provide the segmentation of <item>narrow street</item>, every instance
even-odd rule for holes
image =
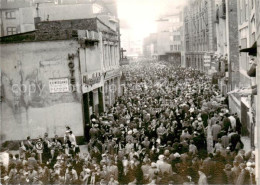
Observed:
[[[7,185],[79,184],[84,185],[207,185],[213,184],[248,185],[260,185],[260,95],[259,91],[260,79],[260,0],[0,0],[0,171],[0,184]]]

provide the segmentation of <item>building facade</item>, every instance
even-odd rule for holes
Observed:
[[[148,58],[156,58],[158,54],[157,53],[157,33],[151,33],[148,37],[144,38],[143,43],[143,55]]]
[[[216,5],[216,22],[215,20],[216,25],[217,45],[217,50],[214,55],[213,60],[216,65],[216,71],[218,71],[218,75],[219,81],[218,85],[223,95],[227,95],[227,92],[231,91],[238,87],[240,78],[239,71],[239,53],[238,46],[239,48],[238,37],[238,33],[237,10],[237,1],[232,1],[218,0],[220,1],[215,1]]]
[[[256,99],[256,104],[255,102],[256,108],[256,119],[254,140],[255,148],[256,162],[255,160],[256,168],[256,180],[259,185],[260,181],[260,102],[259,104],[260,98],[259,86],[260,82],[260,1],[255,1],[255,5],[256,25],[256,32],[257,50],[257,58],[256,77],[256,84],[258,85]]]
[[[1,37],[1,98],[1,141],[8,140],[20,140],[29,136],[36,138],[46,132],[52,137],[56,134],[62,136],[66,125],[70,126],[76,136],[83,136],[87,139],[89,138],[88,131],[91,113],[100,114],[104,112],[106,108],[106,98],[112,103],[112,98],[120,95],[120,79],[121,73],[119,69],[119,46],[118,33],[105,24],[97,18],[85,19],[59,21],[51,21],[39,22],[36,26],[38,30],[9,36]],[[112,82],[116,84],[110,89],[107,95],[107,83],[112,87]]]
[[[136,37],[135,33],[133,32],[131,28],[127,27],[124,27],[120,29],[121,37],[121,47],[125,50],[124,55],[125,56],[130,59],[132,58],[136,58],[140,56],[142,56],[143,52],[142,44],[142,40]]]
[[[161,17],[156,21],[157,25],[157,29],[156,33],[153,33],[146,37],[143,42],[143,46],[144,56],[146,57],[155,58],[166,61],[176,64],[176,66],[181,66],[181,54],[182,48],[183,48],[181,39],[182,23],[181,15],[182,14],[178,13],[177,14],[164,16]]]
[[[101,0],[92,1],[90,0],[23,0],[15,1],[1,0],[1,4],[0,11],[1,18],[0,25],[1,29],[0,36],[4,36],[9,35],[31,31],[35,30],[35,21],[52,21],[61,20],[82,19],[98,17],[101,20],[115,30],[119,28],[117,16],[116,3],[114,0],[106,0],[105,3]]]
[[[185,52],[186,58],[186,67],[190,67],[204,71],[208,71],[211,69],[213,56],[216,50],[216,38],[215,23],[214,25],[215,19],[215,5],[214,0],[193,0],[189,2],[188,6],[184,8],[184,22],[185,38],[186,54]]]
[[[255,137],[256,115],[256,97],[257,93],[256,76],[257,54],[256,49],[257,45],[256,40],[257,40],[256,19],[256,7],[257,1],[254,0],[250,1],[242,0],[237,2],[237,6],[238,14],[237,12],[238,32],[238,52],[240,49],[238,60],[233,63],[229,63],[229,85],[228,90],[230,90],[229,95],[229,102],[230,108],[232,112],[236,112],[240,116],[242,125],[242,135],[250,136],[251,142],[251,147],[254,148],[255,146]]]

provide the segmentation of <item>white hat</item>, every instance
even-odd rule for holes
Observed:
[[[95,119],[94,117],[91,121],[93,122],[97,120]]]
[[[90,173],[92,171],[88,168],[87,169],[83,169],[88,173]]]
[[[4,176],[3,180],[4,178],[4,181],[7,181],[9,178],[9,176]]]
[[[174,155],[174,157],[180,157],[180,154],[176,152]]]
[[[132,134],[132,130],[130,130],[129,132],[128,130],[128,135],[131,135]]]
[[[58,167],[62,167],[61,166],[60,164],[56,164],[55,163],[54,168]]]
[[[250,162],[248,162],[246,163],[247,167],[249,167],[253,164]]]
[[[158,159],[161,160],[165,159],[164,158],[164,155],[159,155]]]
[[[157,167],[156,163],[152,162],[151,165],[152,168],[156,168]]]
[[[107,155],[106,154],[102,154],[102,157],[106,157]]]

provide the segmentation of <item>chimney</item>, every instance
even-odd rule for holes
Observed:
[[[34,19],[35,29],[38,29],[38,23],[41,22],[41,18],[39,17],[35,17]]]
[[[39,16],[39,3],[36,3],[36,11],[37,17],[34,18],[35,29],[38,29],[38,24],[41,20],[41,18]]]

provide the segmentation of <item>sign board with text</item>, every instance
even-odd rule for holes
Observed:
[[[92,78],[88,78],[87,75],[84,75],[83,78],[83,83],[86,85],[91,85],[91,86],[97,83],[100,83],[101,79],[101,76],[94,77]]]
[[[102,81],[103,83],[103,75],[99,74],[100,75],[92,75],[91,78],[88,74],[84,74],[83,76],[82,74],[82,92],[84,93],[89,92],[102,86],[103,85]]]
[[[105,75],[105,80],[113,78],[121,75],[121,71],[119,70],[110,70],[112,71],[107,71]]]
[[[59,78],[55,79],[49,79],[49,87],[50,93],[58,93],[69,92],[69,82],[68,78]]]

